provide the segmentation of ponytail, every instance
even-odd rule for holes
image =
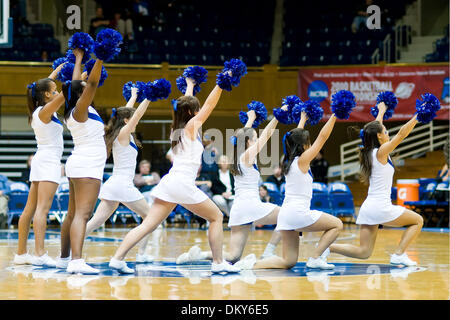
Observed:
[[[230,172],[235,176],[242,175],[242,171],[240,167],[239,160],[241,156],[246,150],[248,146],[248,141],[253,138],[253,137],[256,132],[253,128],[244,127],[237,130],[235,136],[231,137],[231,142],[233,146],[233,162],[230,168]]]
[[[282,158],[282,162],[281,166],[282,172],[285,176],[289,171],[290,167],[295,158],[302,155],[305,150],[304,145],[310,145],[309,131],[301,128],[296,128],[284,134],[283,141],[283,150],[284,154]]]
[[[105,139],[107,150],[107,154],[109,158],[112,148],[113,144],[115,140],[119,134],[121,129],[125,126],[125,119],[130,119],[133,115],[136,109],[127,107],[122,107],[118,108],[113,108],[111,116],[105,128]],[[132,135],[135,141],[136,145],[141,149],[142,145],[133,132]]]
[[[51,88],[50,84],[55,81],[50,78],[44,78],[32,83],[27,86],[27,98],[28,116],[28,120],[30,124],[31,122],[33,113],[39,106],[43,106],[46,104],[45,93],[50,92]]]

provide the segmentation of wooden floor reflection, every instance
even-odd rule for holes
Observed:
[[[312,273],[307,276],[290,277],[278,276],[263,277],[251,272],[233,277],[200,277],[194,273],[183,277],[113,276],[93,276],[70,275],[58,273],[56,269],[38,273],[26,268],[12,268],[12,261],[17,245],[17,240],[13,239],[0,240],[0,299],[40,300],[44,299],[65,300],[92,299],[110,300],[117,299],[189,300],[206,299],[222,300],[233,299],[257,300],[262,299],[274,300],[363,299],[391,300],[398,299],[449,299],[449,233],[422,232],[408,251],[409,256],[427,270],[416,272],[393,272],[385,274],[338,275],[328,276],[324,273]],[[157,260],[173,262],[177,256],[196,243],[205,251],[208,247],[206,231],[193,229],[168,228],[159,230],[152,236],[148,253],[156,256]],[[328,260],[332,263],[350,263],[389,264],[389,258],[401,236],[403,230],[393,229],[381,229],[379,233],[373,256],[366,261],[362,261],[331,254]],[[100,237],[107,237],[109,241],[87,241],[83,252],[88,263],[108,262],[122,238],[126,233],[126,229],[107,229],[94,235]],[[257,256],[262,255],[266,242],[270,239],[271,230],[256,230],[251,234],[244,255],[254,252]],[[316,233],[308,233],[301,238],[299,261],[305,261],[311,252],[320,234]],[[345,228],[339,238],[339,242],[358,243],[359,230],[351,226]],[[50,256],[58,256],[60,247],[57,231],[53,231],[54,238],[45,241]],[[130,261],[134,260],[137,250],[133,249],[126,258]],[[230,231],[224,231],[225,243],[229,240]],[[33,248],[33,240],[28,247]],[[281,246],[276,253],[281,254]]]

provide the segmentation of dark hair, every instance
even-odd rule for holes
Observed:
[[[66,120],[68,118],[71,112],[76,105],[79,98],[84,90],[85,86],[86,86],[86,82],[81,80],[73,80],[69,83],[63,83],[62,88],[63,93],[65,98],[65,102],[64,117]],[[70,100],[69,97],[69,88],[70,90]]]
[[[37,81],[33,83],[28,85],[27,91],[27,95],[28,117],[29,123],[31,123],[32,117],[33,112],[40,106],[44,106],[46,104],[45,97],[45,92],[50,92],[51,88],[51,82],[55,83],[54,79],[49,78],[45,78]]]
[[[246,127],[236,130],[234,137],[236,137],[235,144],[233,142],[233,162],[231,166],[230,171],[233,176],[242,175],[242,173],[239,162],[241,155],[245,152],[248,147],[248,141],[253,138],[256,133],[255,129]]]
[[[373,149],[380,147],[380,143],[378,139],[378,133],[382,133],[383,127],[380,122],[375,120],[366,124],[363,129],[363,143],[362,148],[360,148],[359,156],[360,166],[360,181],[366,184],[368,183],[372,172],[372,153]],[[354,131],[358,130],[360,129],[353,127],[348,128]]]
[[[285,151],[284,155],[282,159],[282,163],[281,168],[282,168],[282,172],[285,176],[289,171],[290,167],[296,156],[301,156],[304,151],[305,151],[304,146],[310,146],[310,138],[309,131],[305,129],[299,128],[295,128],[288,132],[285,137],[284,146]]]
[[[116,111],[115,115],[112,116],[105,127],[105,139],[107,150],[108,157],[110,155],[112,148],[113,144],[115,140],[119,134],[121,128],[125,126],[125,119],[130,119],[133,115],[136,109],[125,107],[119,107]],[[142,145],[133,132],[132,135],[135,141],[136,145],[141,149]]]
[[[187,122],[195,116],[195,112],[198,112],[200,109],[200,102],[196,97],[192,96],[180,96],[176,101],[176,107],[173,111],[172,134],[176,134],[176,136],[171,137],[173,150],[180,143],[181,145],[181,134],[179,134],[178,129],[182,129],[186,126]]]

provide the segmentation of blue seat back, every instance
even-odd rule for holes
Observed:
[[[11,190],[11,192],[24,192],[28,193],[29,191],[29,187],[26,183],[22,182],[14,182],[9,185]]]
[[[10,214],[21,213],[22,213],[27,201],[28,196],[28,192],[18,191],[14,191],[9,194],[8,208]]]

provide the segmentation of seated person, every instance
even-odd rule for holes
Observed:
[[[223,155],[219,157],[218,164],[219,169],[212,174],[212,186],[211,190],[213,194],[212,199],[223,213],[227,216],[229,216],[233,203],[234,197],[234,178],[229,169],[230,165],[227,156]]]
[[[273,202],[273,200],[269,194],[268,191],[267,187],[265,185],[261,185],[259,188],[259,192],[260,198],[262,202]]]
[[[141,160],[138,165],[139,169],[139,173],[136,174],[133,181],[135,186],[140,190],[150,205],[154,202],[150,194],[151,189],[157,184],[158,184],[160,180],[160,175],[156,172],[151,172],[150,174],[151,168],[151,163],[147,160]]]
[[[285,177],[282,173],[281,166],[279,165],[275,165],[273,168],[273,175],[269,176],[266,180],[266,182],[275,183],[278,189],[279,190],[280,190],[280,186],[284,183],[285,183]]]
[[[3,229],[7,227],[8,205],[9,198],[8,196],[10,192],[10,188],[8,184],[8,179],[5,175],[0,175],[0,229]]]

